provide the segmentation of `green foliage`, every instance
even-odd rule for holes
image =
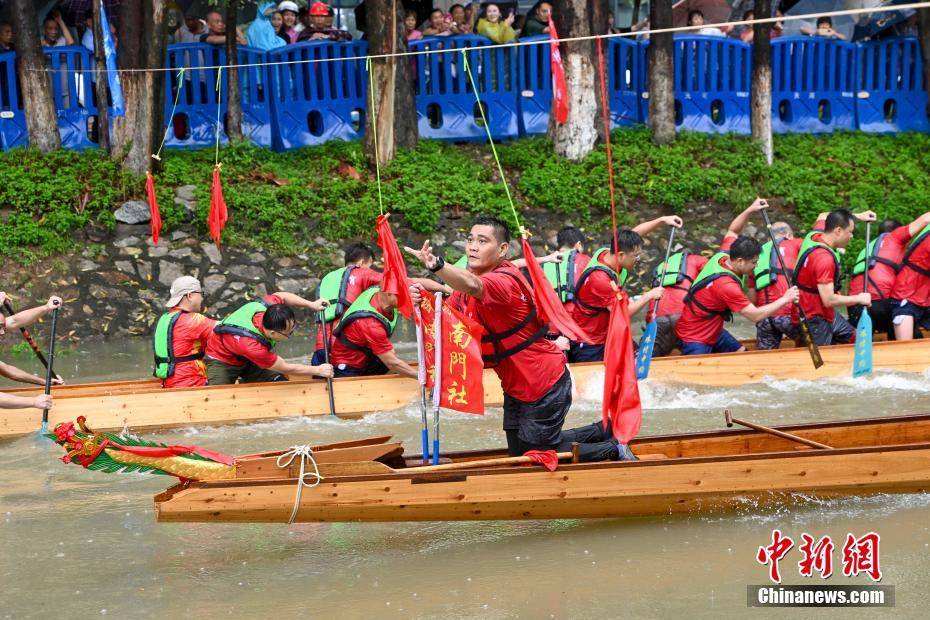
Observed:
[[[616,131],[611,138],[616,195],[621,223],[634,224],[639,205],[657,205],[687,217],[689,204],[711,202],[741,209],[757,195],[783,200],[809,226],[820,212],[846,205],[854,210],[870,208],[885,216],[907,221],[926,210],[930,188],[930,136],[915,134],[880,136],[855,133],[824,136],[792,135],[775,137],[776,161],[768,168],[749,138],[682,133],[673,144],[657,148],[645,128]],[[285,254],[313,251],[318,235],[330,239],[370,237],[380,202],[375,169],[366,164],[361,143],[338,142],[279,154],[242,143],[220,151],[221,173],[231,221],[223,236],[227,247],[259,247]],[[0,155],[0,255],[24,262],[74,249],[76,233],[90,224],[113,228],[113,210],[126,199],[144,199],[144,180],[131,177],[101,153],[61,151],[46,155],[30,150],[13,150]],[[400,151],[394,161],[380,169],[383,209],[403,218],[411,229],[422,234],[435,230],[443,214],[493,213],[511,222],[513,218],[489,148],[484,144],[458,146],[424,140],[415,150]],[[532,208],[550,211],[588,228],[607,228],[610,206],[606,150],[602,145],[579,163],[556,158],[546,138],[527,138],[498,147],[520,218],[530,217]],[[170,151],[163,157],[163,168],[156,176],[156,189],[163,220],[168,231],[192,217],[174,200],[176,187],[194,184],[197,207],[192,224],[206,237],[214,153],[208,149],[200,151]]]

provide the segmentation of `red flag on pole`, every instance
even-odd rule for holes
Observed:
[[[162,222],[155,192],[154,178],[151,172],[147,172],[146,190],[150,213],[151,234],[154,243],[157,245],[162,226]]]
[[[549,28],[550,44],[550,58],[553,87],[553,110],[557,124],[563,124],[567,121],[569,110],[567,87],[558,40],[558,34],[555,25],[550,15],[548,24]]]
[[[478,323],[461,314],[447,304],[442,304],[440,360],[440,406],[462,412],[484,415],[483,365],[480,342],[483,329]],[[435,310],[428,297],[421,305],[422,323],[425,334],[424,357],[427,370],[427,388],[433,388],[435,383]]]
[[[626,445],[639,432],[642,416],[642,408],[636,373],[628,305],[629,301],[624,291],[618,289],[611,308],[604,359],[605,371],[603,402],[603,419],[605,423],[610,419],[614,438]]]
[[[228,220],[228,211],[223,194],[223,190],[219,172],[219,165],[214,168],[211,192],[211,203],[208,220],[209,228],[211,236],[218,248],[219,247],[221,234]]]
[[[549,323],[555,330],[571,340],[579,342],[591,342],[590,338],[576,323],[567,312],[563,304],[548,281],[525,236],[522,240],[523,252],[533,288],[538,313],[542,320]]]
[[[406,267],[401,252],[388,221],[389,215],[382,214],[377,217],[376,226],[378,244],[382,250],[383,256],[384,269],[381,286],[382,291],[393,294],[397,296],[397,309],[408,319],[412,317],[413,307],[409,292]]]

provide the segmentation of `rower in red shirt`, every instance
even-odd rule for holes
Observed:
[[[769,304],[759,307],[750,302],[743,291],[743,280],[755,269],[761,249],[760,244],[754,239],[744,236],[726,236],[721,246],[721,250],[710,258],[707,264],[698,275],[686,298],[684,308],[676,329],[682,354],[688,355],[744,351],[745,347],[724,328],[724,321],[730,321],[734,312],[755,323],[770,316],[786,305],[791,304],[798,299],[798,290],[794,287],[789,288],[780,298]]]
[[[842,275],[838,250],[846,247],[853,237],[856,221],[875,221],[875,212],[867,211],[855,215],[846,209],[839,209],[830,212],[825,219],[824,232],[812,231],[805,236],[800,249],[795,272],[794,282],[800,290],[800,304],[807,316],[813,340],[820,346],[851,342],[855,335],[855,330],[846,319],[833,310],[838,307],[847,307],[859,304],[871,306],[871,296],[868,292],[852,295],[840,295]]]
[[[426,241],[420,250],[406,249],[455,291],[448,303],[482,325],[486,331],[482,344],[485,367],[493,367],[500,380],[504,394],[504,428],[510,455],[520,455],[532,449],[570,449],[572,441],[580,443],[582,460],[635,459],[626,446],[618,445],[608,429],[606,435],[600,423],[577,429],[563,431],[562,426],[572,401],[571,375],[566,367],[564,355],[546,336],[549,327],[538,316],[532,286],[506,257],[510,246],[510,233],[506,224],[496,217],[480,216],[474,222],[467,239],[468,269],[456,268],[434,254],[430,242]],[[415,282],[411,287],[414,304],[421,302],[423,286]]]
[[[62,302],[61,298],[57,296],[51,296],[45,304],[7,316],[5,307],[8,302],[6,294],[0,291],[0,318],[0,339],[8,331],[25,328],[33,324],[60,306]],[[24,397],[0,392],[0,409],[18,409],[34,407],[38,409],[50,409],[53,405],[53,396],[42,394],[35,396]],[[20,369],[10,364],[0,361],[0,376],[15,381],[35,385],[45,385],[45,379]],[[52,379],[52,385],[60,385],[64,383],[61,377],[56,374]]]
[[[658,304],[655,316],[656,326],[656,334],[653,352],[654,357],[668,356],[677,345],[676,327],[684,307],[684,300],[694,280],[707,263],[708,258],[684,249],[669,256],[667,270],[664,262],[659,264],[653,272],[653,287],[662,286],[664,293]],[[647,323],[653,318],[650,311],[645,318]]]
[[[662,224],[680,228],[683,220],[676,216],[667,216],[639,224],[633,230],[618,230],[616,247],[612,238],[609,245],[596,251],[578,279],[571,316],[593,341],[589,343],[572,342],[567,357],[570,362],[603,361],[604,352],[610,316],[609,309],[615,297],[612,284],[624,285],[628,274],[634,268],[642,253],[643,237]],[[647,306],[651,301],[661,298],[664,292],[662,287],[656,286],[635,300],[630,300],[629,311],[631,317]],[[619,264],[620,272],[615,271]]]
[[[203,360],[207,343],[212,336],[216,321],[201,314],[204,297],[199,279],[190,276],[181,276],[172,283],[166,312],[160,316],[153,330],[154,376],[162,379],[162,388],[195,387],[206,385],[207,379],[206,367]]]
[[[906,247],[891,295],[893,302],[892,316],[896,340],[911,340],[919,326],[930,327],[930,240],[930,213],[926,213],[908,226],[908,231],[912,238]]]
[[[263,382],[287,380],[284,374],[308,377],[332,377],[332,366],[328,364],[316,365],[297,364],[286,362],[274,352],[275,344],[292,336],[297,322],[292,307],[302,307],[317,312],[325,308],[324,300],[310,301],[288,292],[277,292],[262,299],[246,303],[229,315],[214,327],[214,336],[208,341],[205,355],[209,385],[232,384],[238,382]]]

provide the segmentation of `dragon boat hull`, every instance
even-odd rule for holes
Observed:
[[[82,384],[54,388],[55,406],[50,412],[50,426],[85,415],[92,418],[100,430],[119,430],[127,426],[135,430],[248,422],[294,416],[330,415],[326,383],[322,381],[303,381],[163,390],[155,380],[141,380]],[[758,382],[765,378],[811,380],[850,375],[854,352],[852,344],[820,348],[826,365],[815,371],[805,349],[786,346],[779,350],[692,356],[670,356],[652,360],[649,381],[729,387]],[[418,384],[413,380],[393,375],[334,380],[334,398],[339,416],[352,417],[405,406],[418,398]],[[930,368],[930,338],[903,342],[876,342],[873,351],[874,369],[920,374]],[[41,424],[41,412],[34,410],[0,410],[0,438],[21,436],[37,431]],[[603,365],[598,362],[572,365],[573,377],[580,391],[585,392],[589,383],[602,381]],[[486,406],[500,406],[504,398],[494,371],[486,370],[484,377]],[[39,394],[39,388],[21,388],[8,391],[22,395]]]
[[[302,489],[295,522],[362,522],[600,518],[722,511],[748,506],[755,510],[758,506],[855,495],[920,492],[930,490],[930,414],[780,427],[784,431],[834,447],[823,451],[762,432],[743,430],[646,437],[631,441],[631,449],[644,460],[631,463],[563,464],[554,473],[539,467],[465,465],[501,454],[488,452],[447,455],[467,469],[417,472],[418,459],[408,459],[405,466],[370,475],[328,475],[315,487]],[[286,476],[179,484],[154,498],[158,522],[287,522],[294,507],[297,488],[296,478]]]

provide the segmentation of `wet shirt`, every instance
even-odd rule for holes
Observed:
[[[921,307],[930,307],[930,278],[909,268],[902,268],[898,274],[891,296],[894,299],[902,301],[906,300]],[[930,270],[930,239],[925,239],[915,249],[909,258],[910,262],[925,270]]]
[[[370,349],[374,355],[380,355],[390,352],[394,348],[383,324],[378,319],[370,317],[365,317],[354,320],[344,331],[343,335],[353,344]],[[372,360],[365,352],[350,348],[338,339],[334,339],[331,350],[330,359],[333,366],[340,367],[344,366],[359,370],[363,370]],[[372,307],[379,312],[384,312],[376,294],[371,300]]]
[[[373,286],[381,285],[382,279],[382,273],[373,270],[367,267],[358,267],[353,269],[349,277],[346,289],[346,298],[349,304],[355,301],[361,293]],[[323,341],[322,330],[317,329],[315,348],[318,351],[323,349]],[[332,332],[339,319],[328,322],[326,326],[326,332],[330,339],[331,347],[332,345]]]
[[[532,296],[526,293],[531,290],[530,286],[511,263],[505,261],[496,270],[480,275],[483,285],[483,298],[478,300],[456,291],[449,300],[452,306],[479,322],[488,332],[503,333],[519,325],[530,312],[533,304]],[[531,403],[537,401],[552,388],[564,372],[566,361],[564,355],[551,341],[540,338],[521,351],[503,360],[493,368],[500,379],[504,393],[520,401]],[[513,337],[506,339],[505,343],[514,344],[525,338],[531,337],[541,326],[537,318],[523,328]],[[505,274],[501,267],[520,278],[523,284],[519,284],[515,278]]]
[[[875,299],[885,299],[891,297],[897,277],[897,272],[893,267],[881,262],[877,262],[869,270],[869,291]],[[884,239],[877,256],[888,260],[896,264],[900,264],[911,238],[909,226],[903,225],[888,234]],[[850,282],[849,294],[854,295],[864,292],[864,273],[853,277]]]
[[[588,275],[581,287],[576,292],[576,299],[587,305],[599,309],[595,311],[576,302],[571,304],[571,316],[579,327],[591,338],[591,344],[598,345],[605,344],[610,317],[609,309],[615,298],[612,277],[602,270],[595,270]]]
[[[250,362],[262,369],[270,368],[278,360],[278,355],[255,339],[231,334],[214,334],[207,343],[206,355],[228,365],[240,367]],[[255,314],[252,320],[253,325],[263,334],[262,322],[265,312]],[[266,295],[262,300],[269,304],[282,304],[283,300],[278,295]]]
[[[833,284],[836,273],[836,265],[831,252],[825,249],[819,249],[810,253],[803,263],[797,266],[797,281],[799,285],[808,287],[815,290],[818,284]],[[800,305],[809,317],[819,316],[831,323],[835,317],[833,308],[824,306],[819,293],[813,293],[800,289]],[[813,236],[813,240],[822,241],[822,235],[817,234]]]
[[[172,339],[175,356],[180,357],[196,354],[205,350],[207,344],[214,336],[213,331],[216,321],[199,313],[185,312],[180,315],[175,323],[172,334]],[[162,385],[166,388],[193,387],[206,385],[206,368],[202,359],[176,363],[174,375],[162,381]],[[171,312],[181,310],[176,306]]]

